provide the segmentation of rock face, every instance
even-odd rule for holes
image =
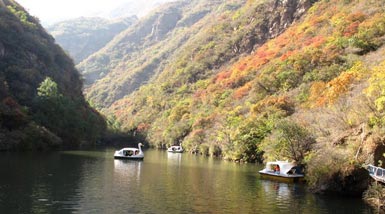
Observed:
[[[272,38],[277,36],[295,21],[299,19],[311,6],[314,1],[308,0],[274,0],[276,1],[271,3],[271,15],[272,16],[268,17],[269,21],[269,33]]]
[[[336,195],[344,195],[348,196],[361,197],[363,192],[367,189],[371,179],[367,171],[360,167],[355,169],[347,176],[340,174],[336,174],[325,183],[317,188],[312,190],[317,193]]]
[[[250,52],[254,50],[269,39],[275,38],[288,28],[292,23],[300,19],[312,5],[316,1],[312,0],[277,0],[269,2],[262,7],[258,8],[255,13],[265,14],[265,17],[263,22],[255,26],[255,31],[247,35],[240,43],[240,52]]]
[[[181,18],[181,15],[175,11],[170,11],[170,13],[165,12],[167,13],[160,14],[157,18],[152,27],[151,34],[150,32],[149,39],[154,41],[157,42],[163,39],[168,32],[173,29],[174,29],[177,23]]]

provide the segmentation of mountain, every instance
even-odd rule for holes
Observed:
[[[114,101],[123,97],[128,93],[135,91],[138,87],[151,79],[156,74],[162,70],[167,59],[176,53],[180,46],[184,45],[188,39],[198,32],[204,26],[201,22],[208,22],[210,11],[223,9],[217,7],[222,4],[221,1],[181,1],[166,4],[157,10],[140,20],[139,22],[117,36],[105,47],[82,62],[77,66],[84,76],[86,84],[92,86],[86,90],[88,97],[92,103],[104,107],[109,105]],[[235,4],[229,8],[235,8],[238,6]]]
[[[126,29],[135,22],[138,20],[134,15],[133,17],[124,18],[113,20],[109,20],[96,17],[87,18],[83,17],[75,19],[59,22],[47,27],[47,31],[53,36],[58,44],[65,49],[77,64],[89,56],[103,47],[122,31]]]
[[[59,46],[55,44],[54,39],[46,32],[35,18],[29,15],[19,4],[12,0],[0,0],[0,112],[0,150],[28,149],[47,149],[53,147],[67,147],[94,143],[103,133],[106,125],[102,116],[89,106],[82,95],[82,82],[80,76],[73,63]]]
[[[142,17],[144,16],[152,10],[162,4],[169,2],[175,1],[177,0],[148,0],[144,1],[128,0],[120,5],[114,9],[110,11],[96,14],[97,16],[106,17],[113,19],[130,16],[135,16]]]
[[[383,71],[385,64],[385,21],[383,1],[292,0],[284,1],[277,0],[239,1],[224,2],[216,1],[206,2],[195,0],[174,3],[144,18],[136,25],[121,34],[100,51],[81,63],[80,68],[85,75],[88,86],[86,91],[88,99],[96,106],[115,119],[115,126],[158,147],[163,147],[181,143],[187,151],[209,155],[214,155],[237,161],[257,161],[281,159],[293,160],[305,165],[309,187],[316,191],[360,195],[368,186],[368,174],[361,166],[366,163],[377,163],[385,161],[383,155],[385,148],[383,142],[385,108],[384,95],[385,77]],[[159,26],[163,18],[168,20],[166,24]],[[190,19],[194,14],[202,14],[196,19]]]

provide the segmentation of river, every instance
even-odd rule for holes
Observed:
[[[371,209],[360,199],[341,197],[320,196],[309,193],[304,184],[289,184],[260,179],[257,171],[264,166],[252,164],[241,164],[210,158],[188,154],[172,154],[165,151],[147,150],[143,161],[114,160],[113,155],[114,149],[107,149],[84,151],[68,151],[41,153],[0,153],[0,213],[140,213],[147,214],[170,213],[241,213],[314,213],[372,213]]]

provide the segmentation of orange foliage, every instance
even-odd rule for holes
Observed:
[[[295,51],[288,51],[281,56],[280,59],[283,61],[290,57],[290,56],[294,55],[298,53],[298,50],[293,50]]]
[[[264,112],[267,108],[271,107],[289,112],[293,106],[294,105],[288,96],[269,96],[271,97],[267,97],[260,101],[251,108],[253,109],[251,109],[253,113],[259,113]]]
[[[213,114],[211,115],[210,116],[197,119],[192,126],[194,130],[201,129],[205,129],[211,127],[213,124],[213,120],[214,122],[217,116],[216,114]]]
[[[230,71],[223,71],[219,73],[218,73],[215,78],[214,81],[217,85],[217,83],[220,83],[224,80],[230,77],[232,72]]]
[[[327,83],[323,82],[314,82],[311,87],[310,92],[309,101],[313,104],[310,106],[314,107],[318,107],[326,105],[333,104],[340,96],[348,91],[351,84],[358,76],[358,74],[351,72],[347,71],[349,72],[344,72],[342,73],[337,77]]]
[[[322,23],[327,20],[328,17],[326,15],[328,14],[324,14],[321,16],[312,16],[314,17],[310,20],[309,21],[310,25],[313,26],[317,26],[317,25]]]
[[[312,46],[316,48],[320,47],[321,45],[325,43],[325,39],[324,36],[320,35],[321,36],[316,36],[309,39],[304,42],[305,46]]]
[[[239,88],[235,91],[233,95],[235,99],[240,99],[247,95],[251,89],[252,87],[251,88],[251,83],[248,83],[243,86]]]
[[[276,51],[271,50],[268,46],[269,44],[267,43],[257,50],[257,51],[252,59],[252,63],[251,66],[255,67],[253,68],[258,68],[263,65],[265,64],[275,57],[277,53],[277,49]]]
[[[332,80],[328,83],[328,89],[326,92],[327,97],[328,97],[331,102],[335,101],[340,95],[348,91],[350,85],[354,79],[355,79],[356,75],[350,72],[343,72],[341,75],[336,78]]]
[[[193,130],[190,134],[192,138],[199,141],[199,140],[203,140],[205,136],[205,130],[201,129],[195,129],[197,130]]]
[[[143,132],[147,131],[150,127],[150,124],[142,123],[140,123],[137,127],[136,131],[137,130],[139,132]]]

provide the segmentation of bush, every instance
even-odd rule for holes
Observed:
[[[363,197],[365,201],[366,201],[372,206],[376,208],[377,208],[377,213],[383,213],[385,210],[384,211],[385,201],[385,187],[382,185],[377,184],[379,183],[373,183],[373,184],[369,186],[368,190],[364,192],[364,196]]]

